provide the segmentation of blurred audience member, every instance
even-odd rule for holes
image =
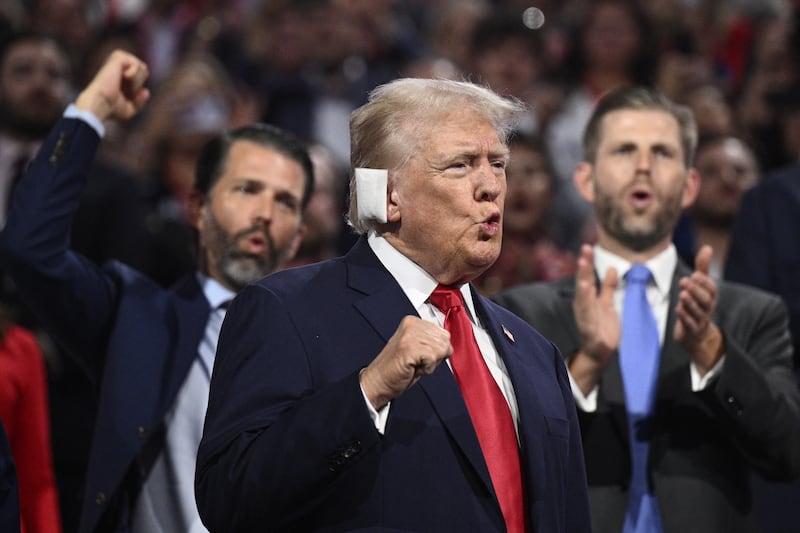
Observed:
[[[503,223],[503,240],[500,255],[493,265],[474,282],[485,295],[523,283],[535,281],[550,281],[573,274],[575,267],[575,258],[557,245],[559,226],[554,224],[551,211],[551,204],[557,185],[545,148],[538,138],[521,133],[512,135],[509,146],[511,157],[506,167],[507,190]]]
[[[697,123],[698,133],[701,136],[733,134],[738,130],[733,110],[723,91],[718,85],[711,83],[703,83],[685,89],[677,100],[691,109]]]
[[[789,323],[794,345],[795,370],[800,381],[800,280],[800,181],[800,163],[765,174],[760,183],[745,193],[733,227],[725,273],[725,279],[765,289],[781,296],[789,310]],[[795,530],[800,521],[800,480],[791,485],[766,482],[759,478],[754,478],[754,497],[757,512],[765,533],[781,533]]]
[[[93,0],[28,0],[26,3],[29,10],[29,27],[34,31],[54,36],[64,45],[64,52],[68,54],[70,61],[70,67],[74,69],[83,61],[88,51],[89,39],[87,39],[93,29],[91,21]]]
[[[183,60],[163,82],[156,86],[142,125],[141,140],[142,149],[147,156],[141,159],[141,173],[147,177],[147,228],[153,250],[153,262],[144,270],[163,286],[168,286],[196,268],[196,238],[188,213],[198,156],[206,142],[232,126],[235,100],[233,87],[223,68],[211,56],[197,56]],[[258,117],[251,117],[251,123]]]
[[[781,95],[790,94],[792,86],[800,81],[800,62],[797,58],[800,47],[800,30],[791,18],[782,13],[777,12],[759,22],[751,48],[749,67],[741,92],[738,96],[737,119],[747,135],[747,140],[753,148],[764,172],[779,168],[793,162],[784,150],[781,114],[784,110],[781,100]]]
[[[463,78],[463,74],[452,61],[442,56],[432,55],[425,55],[408,63],[400,74],[402,77],[456,80]]]
[[[740,206],[743,194],[757,183],[759,178],[759,170],[752,150],[740,139],[731,135],[717,135],[700,138],[695,156],[694,165],[700,176],[700,184],[698,194],[694,204],[684,213],[675,231],[674,240],[679,256],[690,266],[694,266],[694,258],[702,245],[710,245],[714,251],[709,272],[714,279],[721,279],[729,248],[732,227]]]
[[[349,232],[345,224],[345,191],[348,177],[346,168],[340,164],[331,151],[319,143],[309,145],[308,150],[314,170],[314,189],[305,211],[304,220],[306,230],[294,259],[284,263],[286,267],[303,265],[331,258],[340,254],[340,241],[343,232]],[[358,238],[353,233],[351,241],[355,242]]]
[[[652,80],[655,58],[652,48],[650,26],[640,4],[631,0],[598,0],[590,2],[575,32],[570,55],[565,64],[570,69],[564,74],[568,85],[568,93],[562,106],[550,122],[547,130],[544,134],[559,182],[559,190],[555,210],[560,222],[575,228],[583,228],[589,219],[590,207],[579,195],[572,181],[573,171],[582,158],[581,136],[597,99],[608,91],[631,84],[649,84]],[[577,252],[583,239],[581,232],[576,230],[570,239],[570,250]]]
[[[10,35],[0,46],[0,227],[4,224],[16,182],[73,95],[72,70],[64,45],[51,36],[33,32],[21,32]],[[14,286],[0,265],[0,300],[10,306],[17,323],[35,332],[45,353],[48,372],[54,460],[65,532],[77,527],[77,518],[96,405],[97,385],[74,359],[56,348],[26,307],[20,303]],[[99,158],[90,166],[88,182],[75,215],[71,236],[72,247],[99,263],[116,258],[140,268],[148,264],[141,193],[136,179],[106,159]]]
[[[529,133],[536,133],[539,129],[538,116],[540,112],[552,111],[552,107],[536,105],[536,90],[542,82],[542,45],[539,34],[525,25],[520,13],[500,11],[489,15],[479,20],[474,29],[471,40],[472,72],[476,81],[487,85],[500,94],[517,98],[530,103],[530,111],[526,113],[518,127]]]
[[[0,304],[0,389],[0,419],[5,427],[16,467],[18,481],[21,528],[22,533],[60,533],[61,526],[51,447],[46,373],[41,351],[33,334],[9,321],[4,310]]]
[[[460,70],[468,72],[472,69],[473,63],[472,36],[475,28],[479,21],[491,12],[490,3],[486,0],[445,0],[436,4],[428,12],[425,18],[423,31],[427,38],[428,45],[433,52],[444,57],[449,60]]]

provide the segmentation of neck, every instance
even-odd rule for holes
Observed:
[[[601,247],[631,263],[644,263],[666,250],[671,244],[671,236],[644,250],[634,250],[619,242],[605,235],[601,234],[597,242]]]

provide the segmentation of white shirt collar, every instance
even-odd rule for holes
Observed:
[[[652,273],[656,287],[661,295],[669,295],[672,280],[677,264],[677,253],[674,245],[670,244],[665,250],[644,263]],[[612,267],[616,268],[620,282],[617,288],[624,287],[623,277],[632,264],[625,259],[612,253],[598,245],[594,245],[595,268],[600,279],[604,278],[608,269]]]
[[[424,308],[430,295],[439,283],[421,267],[396,249],[383,237],[371,232],[368,237],[368,244],[383,265],[397,282],[412,304],[418,311]],[[471,316],[476,317],[472,295],[468,284],[464,284],[459,288]]]
[[[231,300],[235,297],[236,293],[227,288],[216,280],[198,271],[196,275],[203,292],[212,309],[216,309],[225,302]]]

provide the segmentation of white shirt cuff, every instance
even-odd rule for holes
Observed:
[[[104,126],[99,118],[91,112],[79,109],[73,104],[69,104],[63,115],[66,118],[72,118],[81,120],[85,122],[96,131],[99,137],[103,138],[105,134],[105,130]]]
[[[725,357],[724,353],[717,363],[703,376],[701,376],[694,362],[690,364],[690,370],[692,391],[697,392],[705,389],[710,381],[721,373]]]
[[[380,411],[376,410],[367,397],[362,386],[361,388],[361,392],[376,430],[383,436],[388,418],[389,409],[391,402],[387,403]]]
[[[597,409],[597,403],[598,387],[596,386],[586,395],[584,395],[568,370],[568,375],[574,399],[578,408],[585,412],[595,412]]]

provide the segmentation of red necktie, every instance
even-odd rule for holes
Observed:
[[[477,435],[506,524],[509,533],[525,532],[525,524],[522,482],[516,433],[508,403],[490,372],[475,340],[471,322],[464,308],[463,300],[459,290],[439,285],[430,296],[429,301],[445,314],[444,327],[450,332],[453,349],[451,364],[457,383],[461,391]]]

